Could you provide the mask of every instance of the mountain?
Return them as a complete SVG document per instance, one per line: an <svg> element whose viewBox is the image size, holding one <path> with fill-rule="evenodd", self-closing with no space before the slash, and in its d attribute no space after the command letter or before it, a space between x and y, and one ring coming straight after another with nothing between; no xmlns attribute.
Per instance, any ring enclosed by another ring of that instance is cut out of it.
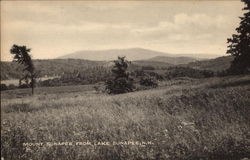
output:
<svg viewBox="0 0 250 160"><path fill-rule="evenodd" d="M232 56L224 56L220 57L213 59L200 61L192 62L188 64L182 65L183 66L192 68L197 69L201 69L215 71L221 71L229 68L231 63L231 61L235 58Z"/></svg>
<svg viewBox="0 0 250 160"><path fill-rule="evenodd" d="M59 57L57 58L60 59L84 59L98 61L108 61L112 60L117 59L118 56L126 56L128 60L132 61L139 60L143 60L150 59L156 57L160 58L161 57L188 57L199 60L202 60L212 58L219 57L219 55L209 54L182 54L173 54L156 51L147 49L139 48L129 48L127 49L119 49L99 50L85 50L79 51ZM192 61L190 58L188 62ZM179 60L177 60L177 61L179 65ZM181 62L182 64L182 60L180 60Z"/></svg>
<svg viewBox="0 0 250 160"><path fill-rule="evenodd" d="M138 48L131 48L129 49L117 49L103 50L99 50L93 51L95 50L85 51L78 51L74 53L65 55L66 56L57 57L60 59L69 59L67 58L76 59L83 59L99 61L108 61L117 59L118 56L126 56L127 59L131 61L137 60L148 59L149 59L156 56L167 56L168 54L161 52L146 49Z"/></svg>
<svg viewBox="0 0 250 160"><path fill-rule="evenodd" d="M162 62L175 65L184 64L188 64L188 63L197 61L198 60L190 57L178 57L162 56L157 56L149 59L148 59L149 61Z"/></svg>

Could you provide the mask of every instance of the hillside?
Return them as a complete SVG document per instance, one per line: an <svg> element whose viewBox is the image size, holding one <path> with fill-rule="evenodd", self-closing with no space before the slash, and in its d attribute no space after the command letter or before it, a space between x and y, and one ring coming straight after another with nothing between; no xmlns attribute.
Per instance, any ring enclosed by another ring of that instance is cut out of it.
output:
<svg viewBox="0 0 250 160"><path fill-rule="evenodd" d="M208 70L215 71L215 72L224 70L229 68L230 66L230 64L233 59L233 57L231 56L222 56L224 57L220 57L213 59L200 61L192 62L190 63L185 65L181 65L181 66L188 67L196 69Z"/></svg>
<svg viewBox="0 0 250 160"><path fill-rule="evenodd" d="M233 57L229 56L220 57L215 59L199 61L195 61L194 59L187 57L163 57L159 56L157 57L153 57L148 60L140 60L132 61L132 65L130 66L130 70L134 70L142 68L152 70L162 70L159 72L164 73L167 68L171 67L176 65L182 67L187 67L200 70L221 71L228 68L230 65L231 60L232 62ZM95 67L103 68L102 70L109 67L113 65L113 61L95 61L79 59L52 59L48 60L34 60L34 64L36 68L40 73L40 77L49 76L59 76L63 74L68 72L81 71L88 72L86 71L92 72ZM1 62L1 80L20 79L23 67L13 62ZM187 64L179 64L187 62L191 62Z"/></svg>
<svg viewBox="0 0 250 160"><path fill-rule="evenodd" d="M41 73L39 73L40 77L49 76L49 77L54 76L60 76L66 73L77 71L81 71L88 75L87 72L92 72L92 75L93 74L96 67L97 67L103 71L104 70L112 66L114 62L110 61L109 62L101 61L94 61L79 59L51 59L49 60L33 60L36 70ZM23 66L13 62L1 62L1 80L18 79L22 76L22 74ZM148 61L133 61L131 66L130 66L129 70L132 70L141 69L142 67L158 69L163 69L173 65L166 63L162 62Z"/></svg>
<svg viewBox="0 0 250 160"><path fill-rule="evenodd" d="M249 106L250 76L238 76L234 77L213 78L198 80L188 78L171 81L167 81L156 89L142 91L118 95L108 95L94 91L93 86L87 85L73 86L36 88L35 96L29 96L30 90L26 89L12 90L1 92L1 119L3 127L1 127L1 156L5 159L48 159L113 159L128 160L139 159L196 160L200 159L215 160L237 160L249 158L249 148L250 144L248 135L250 122L249 115ZM40 146L23 146L23 143L44 143ZM64 145L57 145L57 142L72 142L72 146ZM77 143L89 141L87 145ZM98 146L97 142L107 142ZM55 142L51 145L45 142Z"/></svg>
<svg viewBox="0 0 250 160"><path fill-rule="evenodd" d="M184 64L188 64L188 63L197 61L197 59L189 57L178 57L162 56L155 56L157 57L150 58L149 61L162 62L171 64L175 65Z"/></svg>
<svg viewBox="0 0 250 160"><path fill-rule="evenodd" d="M43 77L44 76L52 76L61 75L66 72L72 72L75 70L80 70L92 67L102 66L106 63L105 62L97 61L93 61L77 59L52 59L48 60L34 60L33 62L36 69L36 70L40 72L39 75ZM12 79L17 79L21 77L22 69L23 71L23 66L20 65L14 62L1 62L1 80Z"/></svg>

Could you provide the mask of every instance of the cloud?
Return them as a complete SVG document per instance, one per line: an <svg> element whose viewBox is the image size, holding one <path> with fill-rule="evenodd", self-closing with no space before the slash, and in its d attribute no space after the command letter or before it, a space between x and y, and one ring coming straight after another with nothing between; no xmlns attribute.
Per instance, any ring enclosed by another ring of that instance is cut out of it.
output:
<svg viewBox="0 0 250 160"><path fill-rule="evenodd" d="M101 49L116 48L139 47L159 50L169 52L185 52L202 51L209 49L209 52L223 52L221 48L226 47L225 41L232 33L237 26L238 18L241 8L239 1L237 6L230 4L237 4L234 2L217 2L215 7L214 3L207 2L197 3L197 4L177 2L159 2L155 3L151 2L110 2L106 3L102 2L75 1L35 2L5 2L1 2L1 11L2 21L1 25L2 29L2 51L7 53L11 45L15 43L27 45L33 48L35 58L46 57L57 57L61 55L83 49Z"/></svg>
<svg viewBox="0 0 250 160"><path fill-rule="evenodd" d="M195 14L189 14L179 13L174 15L172 20L164 21L160 21L156 26L150 27L134 27L132 30L133 33L138 35L144 38L151 39L162 40L176 42L198 42L196 43L204 42L208 42L213 43L213 38L216 43L218 38L225 37L229 26L230 26L230 18L226 16L220 15L210 16L212 15L193 13Z"/></svg>
<svg viewBox="0 0 250 160"><path fill-rule="evenodd" d="M211 16L204 14L194 14L190 15L183 13L182 13L174 16L174 23L178 25L187 26L194 26L207 29L208 28L225 28L228 24L230 21L231 20L227 17L229 16L221 15Z"/></svg>

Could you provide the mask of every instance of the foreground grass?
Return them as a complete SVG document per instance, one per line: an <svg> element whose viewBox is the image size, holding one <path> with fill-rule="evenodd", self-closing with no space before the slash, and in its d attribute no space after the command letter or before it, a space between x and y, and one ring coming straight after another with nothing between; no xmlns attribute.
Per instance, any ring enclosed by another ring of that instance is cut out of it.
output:
<svg viewBox="0 0 250 160"><path fill-rule="evenodd" d="M32 97L26 95L28 90L22 90L2 92L1 110L1 150L2 156L6 159L123 159L238 159L246 157L250 155L250 143L249 138L250 134L250 109L250 76L239 77L213 78L200 80L184 79L179 79L163 83L158 89L148 90L119 95L107 95L94 92L89 86L61 87L50 88L48 92L46 87L38 89L38 94ZM142 141L151 143L144 145L97 145L75 146L38 146L24 147L22 143L31 142L86 142L87 140L92 143L99 142Z"/></svg>

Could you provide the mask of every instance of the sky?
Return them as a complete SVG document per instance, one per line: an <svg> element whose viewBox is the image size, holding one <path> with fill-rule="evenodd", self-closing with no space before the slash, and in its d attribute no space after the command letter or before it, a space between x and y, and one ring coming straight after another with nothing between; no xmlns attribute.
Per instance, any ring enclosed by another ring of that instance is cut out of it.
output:
<svg viewBox="0 0 250 160"><path fill-rule="evenodd" d="M32 58L37 59L47 59L54 58L81 50L99 50L108 49L141 48L150 49L175 54L203 54L226 55L227 45L227 38L231 37L240 21L239 17L243 15L242 9L245 5L239 1L191 1L1 1L1 61L9 61L13 58L9 51L13 44L24 45L31 49Z"/></svg>

